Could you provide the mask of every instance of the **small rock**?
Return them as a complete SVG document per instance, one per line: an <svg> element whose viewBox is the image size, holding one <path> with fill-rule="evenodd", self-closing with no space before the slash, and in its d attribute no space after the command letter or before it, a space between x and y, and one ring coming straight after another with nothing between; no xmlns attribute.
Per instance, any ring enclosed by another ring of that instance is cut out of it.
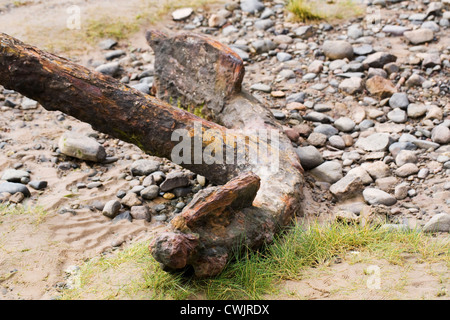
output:
<svg viewBox="0 0 450 320"><path fill-rule="evenodd" d="M160 162L153 160L140 159L133 162L130 168L130 170L133 176L146 176L158 170L160 166Z"/></svg>
<svg viewBox="0 0 450 320"><path fill-rule="evenodd" d="M329 138L334 135L336 135L338 134L338 130L334 127L332 125L326 124L321 124L314 128L314 132L321 133L327 136L327 138Z"/></svg>
<svg viewBox="0 0 450 320"><path fill-rule="evenodd" d="M338 89L350 95L352 95L363 90L363 81L361 78L357 77L351 77L347 79L345 79L340 83Z"/></svg>
<svg viewBox="0 0 450 320"><path fill-rule="evenodd" d="M95 70L105 75L112 76L112 77L116 75L119 71L120 67L120 64L117 62L111 62L109 63L103 64L97 67L96 68Z"/></svg>
<svg viewBox="0 0 450 320"><path fill-rule="evenodd" d="M393 94L397 92L397 90L390 80L385 79L381 76L375 75L366 81L366 89L373 95L375 95L382 99L392 96Z"/></svg>
<svg viewBox="0 0 450 320"><path fill-rule="evenodd" d="M105 55L105 59L109 61L122 56L127 54L126 53L124 50L122 50L118 49L120 50L116 50L109 52L108 51Z"/></svg>
<svg viewBox="0 0 450 320"><path fill-rule="evenodd" d="M369 174L374 180L386 177L390 175L390 170L388 165L387 165L382 161L376 161L372 163L370 162L366 162L361 165Z"/></svg>
<svg viewBox="0 0 450 320"><path fill-rule="evenodd" d="M163 196L164 199L170 200L175 198L175 194L171 193L165 193Z"/></svg>
<svg viewBox="0 0 450 320"><path fill-rule="evenodd" d="M388 119L396 123L405 123L407 120L407 115L405 111L399 108L395 108L394 110L390 111L387 115Z"/></svg>
<svg viewBox="0 0 450 320"><path fill-rule="evenodd" d="M270 19L262 19L260 20L259 20L254 23L254 27L259 30L266 30L274 26L274 21Z"/></svg>
<svg viewBox="0 0 450 320"><path fill-rule="evenodd" d="M106 203L103 208L102 213L105 216L112 219L117 216L121 208L121 205L119 201L115 200L111 200L107 202Z"/></svg>
<svg viewBox="0 0 450 320"><path fill-rule="evenodd" d="M272 92L271 91L271 87L268 85L260 83L256 83L258 84L253 84L250 88L251 90L260 91L268 93Z"/></svg>
<svg viewBox="0 0 450 320"><path fill-rule="evenodd" d="M276 56L278 60L278 61L283 62L284 62L288 61L292 59L292 55L288 53L282 52L278 52Z"/></svg>
<svg viewBox="0 0 450 320"><path fill-rule="evenodd" d="M361 56L365 56L374 52L373 47L369 44L364 44L360 46L354 46L353 49L355 55Z"/></svg>
<svg viewBox="0 0 450 320"><path fill-rule="evenodd" d="M252 48L254 49L257 54L259 54L267 52L271 50L274 50L277 46L278 45L269 39L259 39L261 40L256 40L251 43ZM229 26L225 28L227 28L231 27L236 28L233 26ZM223 33L225 30L224 28ZM239 30L237 29L236 29L237 31Z"/></svg>
<svg viewBox="0 0 450 320"><path fill-rule="evenodd" d="M396 36L403 36L406 31L410 30L410 28L402 26L394 25L385 25L382 30L382 32L392 34Z"/></svg>
<svg viewBox="0 0 450 320"><path fill-rule="evenodd" d="M450 214L445 213L441 213L435 215L427 222L423 228L423 231L428 232L450 232Z"/></svg>
<svg viewBox="0 0 450 320"><path fill-rule="evenodd" d="M339 162L335 161L327 161L314 168L310 171L312 175L313 175L320 181L327 182L331 184L335 183L343 177L342 170L342 166Z"/></svg>
<svg viewBox="0 0 450 320"><path fill-rule="evenodd" d="M416 86L420 86L424 83L426 79L418 74L416 73L412 75L411 75L405 83L405 85L409 88Z"/></svg>
<svg viewBox="0 0 450 320"><path fill-rule="evenodd" d="M372 183L373 181L372 177L369 174L362 166L358 166L360 167L355 167L348 171L347 174L348 175L352 175L360 178L363 184L366 185Z"/></svg>
<svg viewBox="0 0 450 320"><path fill-rule="evenodd" d="M353 24L347 28L347 34L349 38L355 39L359 38L363 36L363 31L361 27L357 24Z"/></svg>
<svg viewBox="0 0 450 320"><path fill-rule="evenodd" d="M158 197L160 190L158 186L156 185L151 185L147 187L140 191L140 194L142 198L148 200L152 200Z"/></svg>
<svg viewBox="0 0 450 320"><path fill-rule="evenodd" d="M450 130L447 126L443 125L438 125L432 130L432 134L431 138L433 142L441 144L449 144L450 142Z"/></svg>
<svg viewBox="0 0 450 320"><path fill-rule="evenodd" d="M303 39L307 39L313 36L314 34L314 30L312 26L308 26L308 25L306 26L302 26L298 28L295 29L294 32L296 36Z"/></svg>
<svg viewBox="0 0 450 320"><path fill-rule="evenodd" d="M200 186L204 187L206 184L206 178L204 176L198 175L197 175L196 179Z"/></svg>
<svg viewBox="0 0 450 320"><path fill-rule="evenodd" d="M396 62L397 58L396 56L386 52L377 52L370 55L362 62L366 67L367 70L369 67L376 68L384 68L382 67L388 63L395 62Z"/></svg>
<svg viewBox="0 0 450 320"><path fill-rule="evenodd" d="M182 8L178 9L173 12L172 13L172 17L174 21L179 21L184 20L190 17L193 12L193 9L191 8Z"/></svg>
<svg viewBox="0 0 450 320"><path fill-rule="evenodd" d="M308 73L313 73L317 74L321 72L323 69L323 62L319 60L314 60L308 67Z"/></svg>
<svg viewBox="0 0 450 320"><path fill-rule="evenodd" d="M27 197L31 196L31 194L28 188L24 185L20 183L9 182L5 182L0 184L0 193L8 193L12 195L16 193L20 192L26 196Z"/></svg>
<svg viewBox="0 0 450 320"><path fill-rule="evenodd" d="M99 42L98 45L102 50L108 50L112 49L116 44L117 46L117 41L113 39L106 39Z"/></svg>
<svg viewBox="0 0 450 320"><path fill-rule="evenodd" d="M151 216L149 210L146 206L133 206L132 208L131 206L130 213L131 217L136 220L144 220L149 221L151 220Z"/></svg>
<svg viewBox="0 0 450 320"><path fill-rule="evenodd" d="M87 188L90 189L98 188L104 185L100 182L96 181L95 182L91 182L86 185Z"/></svg>
<svg viewBox="0 0 450 320"><path fill-rule="evenodd" d="M142 204L142 202L138 197L136 193L132 192L128 192L121 200L122 205L129 207L138 206Z"/></svg>
<svg viewBox="0 0 450 320"><path fill-rule="evenodd" d="M60 150L63 154L83 160L91 161L96 162L103 162L106 158L106 152L103 146L93 139L89 137L82 135L70 132L65 132L59 140L58 146Z"/></svg>
<svg viewBox="0 0 450 320"><path fill-rule="evenodd" d="M355 145L356 146L365 150L366 151L386 151L389 146L391 142L391 139L389 134L385 133L374 133L367 137L358 139L358 140Z"/></svg>
<svg viewBox="0 0 450 320"><path fill-rule="evenodd" d="M395 158L395 161L398 167L400 167L407 163L417 163L418 160L416 155L414 151L406 150L401 150L397 155Z"/></svg>
<svg viewBox="0 0 450 320"><path fill-rule="evenodd" d="M36 190L41 190L46 188L48 184L47 181L38 180L34 180L29 182L29 186Z"/></svg>
<svg viewBox="0 0 450 320"><path fill-rule="evenodd" d="M400 184L396 186L395 185L394 195L397 200L401 200L405 199L408 195L408 191L410 187L408 183L404 182Z"/></svg>
<svg viewBox="0 0 450 320"><path fill-rule="evenodd" d="M428 29L416 29L418 30L410 31L406 31L405 30L404 35L410 42L410 43L416 45L432 41L434 37L434 33L432 30Z"/></svg>
<svg viewBox="0 0 450 320"><path fill-rule="evenodd" d="M16 204L20 203L24 200L25 196L22 192L16 192L10 196L8 201Z"/></svg>
<svg viewBox="0 0 450 320"><path fill-rule="evenodd" d="M179 187L185 187L189 185L189 178L182 172L172 172L167 175L165 180L160 186L160 190L164 192L166 192Z"/></svg>
<svg viewBox="0 0 450 320"><path fill-rule="evenodd" d="M254 13L259 11L263 11L265 8L264 4L262 3L258 0L241 0L240 3L241 10L248 13Z"/></svg>
<svg viewBox="0 0 450 320"><path fill-rule="evenodd" d="M351 44L345 41L340 40L334 41L327 40L323 43L322 48L323 53L324 52L325 56L331 60L342 59L346 58L351 59L353 58L353 48Z"/></svg>
<svg viewBox="0 0 450 320"><path fill-rule="evenodd" d="M127 221L132 222L132 218L130 213L129 211L125 211L125 212L119 214L115 217L113 218L112 223L117 223L118 221L125 220L129 220Z"/></svg>
<svg viewBox="0 0 450 320"><path fill-rule="evenodd" d="M419 171L419 169L416 164L412 163L407 163L402 166L398 168L395 172L396 175L400 177L406 177L415 174Z"/></svg>
<svg viewBox="0 0 450 320"><path fill-rule="evenodd" d="M236 33L240 30L236 28L236 27L232 25L230 25L226 26L226 27L222 29L222 33L224 36L228 36L234 33Z"/></svg>
<svg viewBox="0 0 450 320"><path fill-rule="evenodd" d="M12 169L8 169L6 170L5 170L1 178L3 180L5 180L11 182L22 182L20 181L24 178L28 178L31 176L30 175L27 171L21 170Z"/></svg>
<svg viewBox="0 0 450 320"><path fill-rule="evenodd" d="M320 152L313 146L308 146L304 147L297 147L296 152L299 157L302 167L306 170L310 170L318 166L324 162L324 161Z"/></svg>
<svg viewBox="0 0 450 320"><path fill-rule="evenodd" d="M361 180L358 176L352 175L347 175L330 186L330 192L339 200L345 200L353 197L361 193L362 189L364 188L363 184Z"/></svg>
<svg viewBox="0 0 450 320"><path fill-rule="evenodd" d="M408 105L407 109L407 113L408 117L413 118L418 118L424 116L427 111L427 109L425 105L421 104L418 104L412 103Z"/></svg>
<svg viewBox="0 0 450 320"><path fill-rule="evenodd" d="M366 188L363 192L363 196L365 200L365 201L372 205L378 205L380 204L388 206L394 205L397 201L394 197L386 192L383 191L375 188Z"/></svg>
<svg viewBox="0 0 450 320"><path fill-rule="evenodd" d="M329 140L330 145L338 149L345 149L346 146L344 141L342 137L338 135L334 135L330 137L329 136L328 142Z"/></svg>
<svg viewBox="0 0 450 320"><path fill-rule="evenodd" d="M389 101L389 105L393 108L395 109L396 108L405 109L408 107L409 103L409 101L406 93L400 92L396 92L390 97Z"/></svg>
<svg viewBox="0 0 450 320"><path fill-rule="evenodd" d="M335 121L333 125L339 130L343 132L351 132L354 128L356 124L355 123L353 120L347 117L341 117Z"/></svg>
<svg viewBox="0 0 450 320"><path fill-rule="evenodd" d="M307 142L311 145L316 147L320 147L324 146L328 138L325 134L316 132L312 132L309 136L307 140Z"/></svg>

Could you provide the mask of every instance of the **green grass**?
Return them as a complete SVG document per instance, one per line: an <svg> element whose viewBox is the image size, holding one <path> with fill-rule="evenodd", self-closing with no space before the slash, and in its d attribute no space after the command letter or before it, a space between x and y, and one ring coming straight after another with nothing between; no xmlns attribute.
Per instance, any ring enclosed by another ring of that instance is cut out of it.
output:
<svg viewBox="0 0 450 320"><path fill-rule="evenodd" d="M320 0L310 1L312 0L287 0L286 9L293 14L294 20L298 20L304 22L320 20L325 20L346 19L362 15L364 12L363 7L354 0L338 0L334 1Z"/></svg>
<svg viewBox="0 0 450 320"><path fill-rule="evenodd" d="M350 251L362 252L367 259L384 259L394 264L403 265L403 253L415 254L420 262L434 262L443 261L450 265L450 242L439 242L430 235L415 231L403 232L390 232L374 227L334 223L327 225L313 225L307 228L296 224L284 234L277 237L272 245L258 252L247 250L235 255L235 260L229 263L222 273L216 277L205 279L197 279L179 274L173 274L162 271L158 264L149 254L147 242L134 244L112 257L103 257L89 261L81 269L81 287L63 292L62 299L77 299L95 296L95 299L189 299L196 298L212 300L247 299L263 299L265 295L279 293L279 285L285 280L301 280L307 268L315 268L328 265L337 257L344 259ZM114 283L117 278L111 275L125 273L120 284Z"/></svg>

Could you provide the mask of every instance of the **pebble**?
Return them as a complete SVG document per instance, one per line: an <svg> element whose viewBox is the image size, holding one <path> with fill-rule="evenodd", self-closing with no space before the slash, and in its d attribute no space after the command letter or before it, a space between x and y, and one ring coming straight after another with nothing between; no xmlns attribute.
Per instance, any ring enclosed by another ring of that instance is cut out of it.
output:
<svg viewBox="0 0 450 320"><path fill-rule="evenodd" d="M184 20L188 18L192 15L193 11L193 9L191 8L181 8L172 12L172 17L174 21L179 21Z"/></svg>
<svg viewBox="0 0 450 320"><path fill-rule="evenodd" d="M434 37L434 33L432 30L424 28L425 29L419 29L412 31L406 31L404 32L404 36L408 39L410 43L416 45L432 41Z"/></svg>
<svg viewBox="0 0 450 320"><path fill-rule="evenodd" d="M260 83L255 83L257 84L253 84L250 88L251 90L264 92L269 93L271 92L271 87L268 85Z"/></svg>
<svg viewBox="0 0 450 320"><path fill-rule="evenodd" d="M351 59L353 58L353 48L351 44L345 41L341 40L337 40L333 41L331 40L327 40L323 43L322 48L323 53L324 52L325 56L331 60L342 59L346 58Z"/></svg>
<svg viewBox="0 0 450 320"><path fill-rule="evenodd" d="M115 217L112 219L112 223L116 223L123 220L128 220L126 221L132 222L132 218L130 213L129 211L125 211L125 212L119 214Z"/></svg>
<svg viewBox="0 0 450 320"><path fill-rule="evenodd" d="M358 140L355 145L356 146L366 151L383 151L387 150L391 142L391 139L389 134L385 133L373 133L367 137L358 139Z"/></svg>
<svg viewBox="0 0 450 320"><path fill-rule="evenodd" d="M362 91L363 89L363 82L361 78L359 77L350 77L350 78L343 80L339 85L339 90L340 90L350 95L352 95Z"/></svg>
<svg viewBox="0 0 450 320"><path fill-rule="evenodd" d="M104 206L103 207L102 214L107 217L112 219L116 217L118 215L121 208L121 205L119 201L115 200L111 200L107 202L106 202Z"/></svg>
<svg viewBox="0 0 450 320"><path fill-rule="evenodd" d="M449 144L450 142L450 130L447 126L441 125L437 125L432 131L432 133L431 138L433 142L441 144Z"/></svg>
<svg viewBox="0 0 450 320"><path fill-rule="evenodd" d="M261 2L257 0L241 0L240 3L240 7L242 11L249 13L254 13L259 11L263 11L265 9L265 5Z"/></svg>
<svg viewBox="0 0 450 320"><path fill-rule="evenodd" d="M132 219L141 220L145 220L149 222L151 221L151 215L149 210L147 206L132 206L130 210L130 214L132 218Z"/></svg>
<svg viewBox="0 0 450 320"><path fill-rule="evenodd" d="M34 189L37 190L42 190L46 188L48 184L48 182L47 181L39 180L32 180L34 181L30 181L28 185Z"/></svg>
<svg viewBox="0 0 450 320"><path fill-rule="evenodd" d="M408 97L406 93L400 92L396 92L390 97L389 101L389 105L393 108L395 109L396 108L405 109L408 107L409 103Z"/></svg>
<svg viewBox="0 0 450 320"><path fill-rule="evenodd" d="M145 188L140 191L140 194L142 198L148 200L152 200L158 197L160 191L159 186L155 185L151 185Z"/></svg>
<svg viewBox="0 0 450 320"><path fill-rule="evenodd" d="M419 169L416 164L412 163L407 163L396 169L395 174L400 177L407 177L414 174L418 173Z"/></svg>
<svg viewBox="0 0 450 320"><path fill-rule="evenodd" d="M111 62L109 63L103 64L95 68L96 71L102 73L102 74L114 77L119 71L120 67L120 64L117 62Z"/></svg>
<svg viewBox="0 0 450 320"><path fill-rule="evenodd" d="M336 135L338 134L338 130L333 126L329 124L321 124L314 128L314 132L319 133L321 133L327 136L327 138L329 138L334 135Z"/></svg>
<svg viewBox="0 0 450 320"><path fill-rule="evenodd" d="M158 170L159 170L160 165L160 161L151 160L141 159L134 162L133 162L130 168L130 170L133 176L146 176Z"/></svg>
<svg viewBox="0 0 450 320"><path fill-rule="evenodd" d="M334 135L330 137L329 136L328 142L329 140L330 145L338 149L345 149L346 145L342 137L338 135Z"/></svg>
<svg viewBox="0 0 450 320"><path fill-rule="evenodd" d="M128 207L138 206L142 204L142 202L138 197L136 193L132 192L127 192L125 196L121 199L121 204Z"/></svg>
<svg viewBox="0 0 450 320"><path fill-rule="evenodd" d="M26 196L26 197L30 197L32 195L31 194L28 188L24 185L20 183L10 182L4 182L0 184L0 193L8 193L12 195L18 192L20 192Z"/></svg>
<svg viewBox="0 0 450 320"><path fill-rule="evenodd" d="M363 184L361 180L358 176L354 175L348 175L348 174L330 186L329 191L340 201L342 201L354 197L362 193L363 188Z"/></svg>
<svg viewBox="0 0 450 320"><path fill-rule="evenodd" d="M317 180L325 182L332 184L343 178L342 167L342 165L337 161L327 161L314 168L310 171L312 175L316 177Z"/></svg>
<svg viewBox="0 0 450 320"><path fill-rule="evenodd" d="M61 152L66 155L83 160L91 161L96 162L103 162L106 158L106 152L104 147L94 139L83 135L72 132L66 132L59 138L58 146Z"/></svg>
<svg viewBox="0 0 450 320"><path fill-rule="evenodd" d="M185 187L189 185L189 178L182 172L169 172L171 173L167 174L166 179L161 183L160 188L161 191L166 192L176 188L183 187Z"/></svg>
<svg viewBox="0 0 450 320"><path fill-rule="evenodd" d="M1 178L3 180L5 180L11 182L22 182L20 181L24 178L29 178L30 176L29 172L22 170L10 169L6 169L8 170L5 170Z"/></svg>
<svg viewBox="0 0 450 320"><path fill-rule="evenodd" d="M350 132L354 129L356 124L355 123L353 120L347 117L341 117L335 121L333 125L340 131L345 132Z"/></svg>
<svg viewBox="0 0 450 320"><path fill-rule="evenodd" d="M396 123L405 123L407 120L407 115L405 111L399 108L395 108L394 110L390 111L387 115L388 119Z"/></svg>
<svg viewBox="0 0 450 320"><path fill-rule="evenodd" d="M398 167L400 167L407 163L417 163L418 160L416 155L414 151L406 150L402 150L396 155L395 160L395 162Z"/></svg>
<svg viewBox="0 0 450 320"><path fill-rule="evenodd" d="M435 215L424 225L423 230L423 231L428 232L450 232L450 214L444 213L440 213Z"/></svg>
<svg viewBox="0 0 450 320"><path fill-rule="evenodd" d="M427 109L425 105L421 104L412 103L408 105L407 109L407 113L408 117L413 118L418 118L424 116L427 111Z"/></svg>

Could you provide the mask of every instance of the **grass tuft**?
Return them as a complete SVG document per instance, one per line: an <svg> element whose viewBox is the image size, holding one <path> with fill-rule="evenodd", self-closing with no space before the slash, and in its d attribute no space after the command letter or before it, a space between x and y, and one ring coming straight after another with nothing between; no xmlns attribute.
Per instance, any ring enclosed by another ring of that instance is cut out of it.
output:
<svg viewBox="0 0 450 320"><path fill-rule="evenodd" d="M269 294L277 294L279 290L278 284L286 280L298 280L304 277L308 269L325 266L337 258L344 259L349 252L356 251L361 252L370 259L385 259L391 263L401 265L404 261L404 253L413 254L422 262L432 262L443 261L450 265L450 241L441 242L429 235L418 231L398 232L391 232L375 227L332 223L325 225L315 224L307 227L297 224L288 229L283 235L277 236L272 244L259 251L243 250L235 255L235 259L229 263L220 275L207 279L196 279L179 273L173 274L162 271L158 264L149 254L147 242L137 243L120 252L116 256L94 259L82 266L81 284L79 288L65 292L63 298L68 299L84 298L95 292L97 299L119 299L123 298L144 299L189 299L196 298L212 300L247 299L262 299ZM119 284L107 276L118 272L126 274Z"/></svg>

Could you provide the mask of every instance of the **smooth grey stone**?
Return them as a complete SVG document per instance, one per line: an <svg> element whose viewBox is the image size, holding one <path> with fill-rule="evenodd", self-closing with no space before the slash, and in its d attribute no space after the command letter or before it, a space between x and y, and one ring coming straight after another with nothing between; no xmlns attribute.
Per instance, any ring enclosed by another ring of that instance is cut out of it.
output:
<svg viewBox="0 0 450 320"><path fill-rule="evenodd" d="M324 162L324 161L320 152L313 146L308 146L304 147L299 147L295 150L297 154L298 155L302 166L305 170L309 170L314 168L318 166Z"/></svg>
<svg viewBox="0 0 450 320"><path fill-rule="evenodd" d="M46 181L34 180L29 182L29 186L36 190L41 190L46 188L48 184L48 182Z"/></svg>
<svg viewBox="0 0 450 320"><path fill-rule="evenodd" d="M384 191L374 188L366 188L363 192L363 196L365 200L365 201L372 205L382 204L388 206L394 205L397 201L395 197Z"/></svg>
<svg viewBox="0 0 450 320"><path fill-rule="evenodd" d="M146 176L158 170L160 166L160 162L153 160L140 159L133 162L130 168L130 170L133 176Z"/></svg>
<svg viewBox="0 0 450 320"><path fill-rule="evenodd" d="M9 193L12 195L18 192L20 192L26 196L27 197L31 196L31 194L28 188L24 185L20 183L9 182L5 182L0 184L0 193L7 192L5 193Z"/></svg>

